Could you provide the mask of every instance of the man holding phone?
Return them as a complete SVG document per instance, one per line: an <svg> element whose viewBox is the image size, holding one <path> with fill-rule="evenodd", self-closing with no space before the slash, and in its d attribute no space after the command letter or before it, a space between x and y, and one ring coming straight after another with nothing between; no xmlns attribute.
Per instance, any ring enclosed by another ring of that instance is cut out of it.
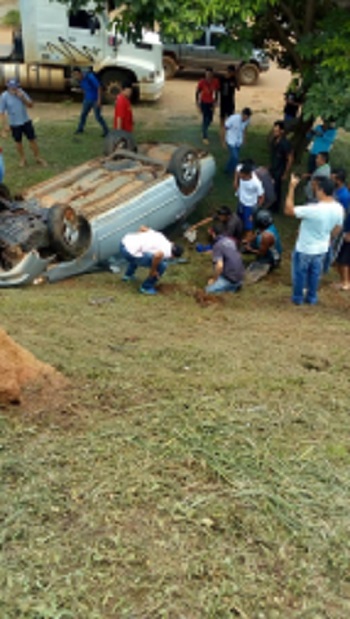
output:
<svg viewBox="0 0 350 619"><path fill-rule="evenodd" d="M27 164L22 141L24 135L27 138L37 163L41 165L46 166L45 160L41 158L32 121L30 119L26 108L33 108L33 102L29 97L21 88L17 80L12 79L7 82L7 90L1 95L0 102L0 117L2 120L2 136L6 137L6 130L5 126L6 120L5 115L7 114L9 126L19 154L20 160L19 167L23 167Z"/></svg>

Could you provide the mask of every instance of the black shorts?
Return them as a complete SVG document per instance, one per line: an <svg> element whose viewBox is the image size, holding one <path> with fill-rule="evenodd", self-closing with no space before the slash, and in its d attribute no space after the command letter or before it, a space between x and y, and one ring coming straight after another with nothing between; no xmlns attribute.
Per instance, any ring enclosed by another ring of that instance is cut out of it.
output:
<svg viewBox="0 0 350 619"><path fill-rule="evenodd" d="M30 120L23 124L24 125L10 126L13 139L17 143L21 143L23 135L25 135L29 141L35 140L36 136L32 122Z"/></svg>
<svg viewBox="0 0 350 619"><path fill-rule="evenodd" d="M224 120L234 113L235 109L234 103L231 101L225 102L227 101L223 101L220 106L220 120Z"/></svg>

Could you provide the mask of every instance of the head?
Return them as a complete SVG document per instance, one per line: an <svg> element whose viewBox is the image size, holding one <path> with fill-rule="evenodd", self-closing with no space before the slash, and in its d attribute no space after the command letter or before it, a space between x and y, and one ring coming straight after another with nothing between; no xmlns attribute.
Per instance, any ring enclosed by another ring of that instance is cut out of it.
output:
<svg viewBox="0 0 350 619"><path fill-rule="evenodd" d="M346 173L344 169L342 168L338 168L333 170L332 169L332 173L331 177L336 187L339 188L345 185L346 183Z"/></svg>
<svg viewBox="0 0 350 619"><path fill-rule="evenodd" d="M239 172L239 178L244 181L251 180L253 171L253 167L252 163L248 160L247 160L242 163L242 166Z"/></svg>
<svg viewBox="0 0 350 619"><path fill-rule="evenodd" d="M214 219L213 223L210 229L209 230L209 235L211 242L215 243L216 240L223 234L224 230L222 222L218 219Z"/></svg>
<svg viewBox="0 0 350 619"><path fill-rule="evenodd" d="M11 79L7 82L6 87L7 85L7 90L11 93L15 92L20 86L19 82L15 79Z"/></svg>
<svg viewBox="0 0 350 619"><path fill-rule="evenodd" d="M224 223L228 221L232 215L232 211L229 206L223 205L217 209L215 218L213 219L219 222Z"/></svg>
<svg viewBox="0 0 350 619"><path fill-rule="evenodd" d="M133 91L133 85L131 81L129 80L124 80L122 83L122 93L129 99L131 98Z"/></svg>
<svg viewBox="0 0 350 619"><path fill-rule="evenodd" d="M175 258L179 258L182 256L183 252L183 247L174 243L172 245L172 257Z"/></svg>
<svg viewBox="0 0 350 619"><path fill-rule="evenodd" d="M213 77L213 71L212 67L206 67L205 72L205 78L209 80L211 80Z"/></svg>
<svg viewBox="0 0 350 619"><path fill-rule="evenodd" d="M273 222L273 218L271 212L266 209L261 208L256 211L254 218L254 225L257 230L261 230L262 231L267 229Z"/></svg>
<svg viewBox="0 0 350 619"><path fill-rule="evenodd" d="M226 70L227 74L228 77L231 78L236 76L236 69L235 65L229 64Z"/></svg>
<svg viewBox="0 0 350 619"><path fill-rule="evenodd" d="M322 166L328 163L329 161L329 154L326 152L321 152L316 155L315 163L316 161L316 166L317 168Z"/></svg>
<svg viewBox="0 0 350 619"><path fill-rule="evenodd" d="M79 82L83 79L83 75L82 71L80 67L74 67L72 71L72 78L75 80Z"/></svg>
<svg viewBox="0 0 350 619"><path fill-rule="evenodd" d="M245 121L249 120L252 115L252 110L249 108L247 107L243 108L241 115L244 122Z"/></svg>
<svg viewBox="0 0 350 619"><path fill-rule="evenodd" d="M283 136L285 132L285 126L283 121L282 121L279 120L275 122L273 126L273 135L275 138L279 138Z"/></svg>
<svg viewBox="0 0 350 619"><path fill-rule="evenodd" d="M313 180L313 185L314 191L317 201L321 201L325 199L333 196L334 190L334 184L331 178L323 176L316 176Z"/></svg>

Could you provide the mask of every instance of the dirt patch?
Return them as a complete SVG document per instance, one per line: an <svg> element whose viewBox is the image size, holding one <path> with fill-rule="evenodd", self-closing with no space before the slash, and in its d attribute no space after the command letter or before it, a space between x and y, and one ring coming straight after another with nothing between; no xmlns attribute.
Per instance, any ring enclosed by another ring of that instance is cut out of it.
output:
<svg viewBox="0 0 350 619"><path fill-rule="evenodd" d="M0 387L0 406L6 406L10 404L19 404L24 402L30 397L40 397L44 394L46 397L65 384L65 379L51 366L43 363L34 357L31 353L20 346L0 328L0 374L1 378Z"/></svg>

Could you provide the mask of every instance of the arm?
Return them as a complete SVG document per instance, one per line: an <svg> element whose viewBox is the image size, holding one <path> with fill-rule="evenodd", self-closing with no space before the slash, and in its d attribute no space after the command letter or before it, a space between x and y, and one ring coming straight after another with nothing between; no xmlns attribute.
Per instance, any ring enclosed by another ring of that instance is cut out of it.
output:
<svg viewBox="0 0 350 619"><path fill-rule="evenodd" d="M197 106L200 107L200 97L201 89L199 85L198 85L196 89L195 97L196 103Z"/></svg>
<svg viewBox="0 0 350 619"><path fill-rule="evenodd" d="M98 93L97 106L100 107L102 106L102 89L101 84L98 89Z"/></svg>
<svg viewBox="0 0 350 619"><path fill-rule="evenodd" d="M264 193L258 197L258 205L261 206L263 205L265 199L265 195Z"/></svg>
<svg viewBox="0 0 350 619"><path fill-rule="evenodd" d="M15 94L26 107L31 108L34 106L33 101L25 94L23 90L19 89L17 89Z"/></svg>
<svg viewBox="0 0 350 619"><path fill-rule="evenodd" d="M158 266L162 260L163 260L164 256L163 252L159 251L153 255L152 263L150 271L150 277L158 277L158 269L157 271Z"/></svg>
<svg viewBox="0 0 350 619"><path fill-rule="evenodd" d="M222 259L221 258L217 260L214 265L214 276L208 280L208 283L209 285L213 283L219 278L223 271L224 264Z"/></svg>
<svg viewBox="0 0 350 619"><path fill-rule="evenodd" d="M294 156L293 151L290 151L290 152L287 157L287 162L284 174L283 175L283 180L287 179L289 175L294 159Z"/></svg>
<svg viewBox="0 0 350 619"><path fill-rule="evenodd" d="M9 131L9 129L7 121L5 112L2 112L1 114L0 112L1 131L1 136L4 138L6 138Z"/></svg>
<svg viewBox="0 0 350 619"><path fill-rule="evenodd" d="M300 181L299 177L295 176L297 175L292 174L289 184L288 191L286 199L284 213L288 216L294 216L295 214L294 208L295 206L295 191L296 187Z"/></svg>
<svg viewBox="0 0 350 619"><path fill-rule="evenodd" d="M202 220L201 220L192 226L191 225L190 230L196 230L196 229L205 225L213 221L213 217L208 217Z"/></svg>

